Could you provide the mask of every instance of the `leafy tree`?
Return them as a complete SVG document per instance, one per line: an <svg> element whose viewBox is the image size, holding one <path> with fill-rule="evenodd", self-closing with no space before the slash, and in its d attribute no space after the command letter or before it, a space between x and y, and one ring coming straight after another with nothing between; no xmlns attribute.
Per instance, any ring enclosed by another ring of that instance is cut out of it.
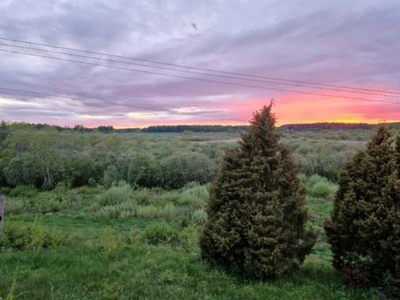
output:
<svg viewBox="0 0 400 300"><path fill-rule="evenodd" d="M215 173L214 170L214 166L212 162L205 154L194 152L177 152L161 161L161 175L163 187L175 189L183 187L187 182L197 182L203 184L209 182Z"/></svg>
<svg viewBox="0 0 400 300"><path fill-rule="evenodd" d="M158 176L158 165L153 155L148 154L144 153L138 153L133 156L129 165L128 173L127 178L128 176L128 182L133 186L153 187L157 185L159 181Z"/></svg>
<svg viewBox="0 0 400 300"><path fill-rule="evenodd" d="M255 113L248 133L243 135L238 149L228 150L223 160L218 174L211 187L209 204L207 209L208 217L200 239L200 243L203 259L243 275L256 278L279 277L297 267L310 252L315 242L315 233L306 230L307 211L304 206L305 192L297 176L298 169L289 150L279 142L279 136L275 128L276 119L271 113L272 104Z"/></svg>
<svg viewBox="0 0 400 300"><path fill-rule="evenodd" d="M330 220L326 220L324 226L334 255L333 264L335 268L341 272L346 282L355 286L366 286L375 285L386 286L390 292L400 297L400 191L399 139L396 148L393 147L388 129L383 126L379 126L364 152L360 151L346 166L339 174L339 189L335 199L333 212Z"/></svg>
<svg viewBox="0 0 400 300"><path fill-rule="evenodd" d="M35 163L32 155L28 154L24 154L13 158L4 169L4 174L8 184L12 186L25 185L32 185L39 186L41 181L40 180L40 173Z"/></svg>

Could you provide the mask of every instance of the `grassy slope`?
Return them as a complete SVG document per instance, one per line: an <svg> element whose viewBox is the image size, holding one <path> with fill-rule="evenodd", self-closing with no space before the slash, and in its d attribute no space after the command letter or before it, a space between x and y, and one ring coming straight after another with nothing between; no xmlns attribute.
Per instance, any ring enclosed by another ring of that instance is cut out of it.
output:
<svg viewBox="0 0 400 300"><path fill-rule="evenodd" d="M378 299L377 295L369 291L352 290L344 286L339 276L331 266L329 248L322 238L299 271L282 279L265 282L244 281L206 265L201 261L197 244L197 227L188 227L179 229L182 236L186 237L182 242L172 245L150 245L140 240L128 241L133 227L139 234L150 224L163 221L155 218L105 219L90 215L83 209L78 210L41 215L41 224L45 227L70 235L71 241L68 245L50 249L17 251L7 251L0 254L0 296L5 297L12 283L14 271L18 268L15 295L20 294L19 299L243 299ZM102 237L105 229L113 226L127 242L116 255L104 255ZM321 221L330 209L330 201L325 199L310 197L308 202L312 216L311 220L313 228L321 228ZM7 217L8 222L18 221L31 225L36 215L23 213Z"/></svg>

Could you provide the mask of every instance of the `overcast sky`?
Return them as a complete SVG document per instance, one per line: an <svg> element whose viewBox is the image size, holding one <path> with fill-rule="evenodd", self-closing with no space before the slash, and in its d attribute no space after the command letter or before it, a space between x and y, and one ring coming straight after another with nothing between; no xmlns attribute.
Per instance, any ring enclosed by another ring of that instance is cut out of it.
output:
<svg viewBox="0 0 400 300"><path fill-rule="evenodd" d="M0 120L68 125L83 124L87 126L112 125L119 127L130 127L158 124L232 124L247 123L253 112L275 98L275 111L280 124L322 121L400 121L400 1L396 0L279 1L225 0L105 1L71 0L1 0L0 5L0 38L40 43L182 65L262 76L385 91L376 96L334 89L324 90L315 86L297 86L287 81L272 81L276 84L216 77L166 70L170 66L153 64L153 68L131 65L140 61L124 60L124 64L102 62L97 59L121 60L114 57L99 55L94 59L50 53L42 50L63 51L59 49L0 40L0 93ZM240 84L232 85L145 73L94 65L98 63L109 66ZM26 55L26 53L89 62L93 64L83 64ZM307 95L303 92L330 94L330 96ZM351 99L341 97L367 98L375 101ZM71 53L89 56L95 55L76 52ZM34 91L47 94L33 94L25 91ZM246 87L242 85L263 86L259 88ZM9 51L25 52L21 55ZM291 91L278 91L274 89L285 89ZM399 94L387 94L388 90Z"/></svg>

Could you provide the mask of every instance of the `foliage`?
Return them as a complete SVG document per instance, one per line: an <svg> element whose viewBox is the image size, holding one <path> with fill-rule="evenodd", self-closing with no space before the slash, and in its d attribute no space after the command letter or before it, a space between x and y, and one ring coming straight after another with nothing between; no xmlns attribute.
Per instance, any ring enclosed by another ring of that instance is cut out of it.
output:
<svg viewBox="0 0 400 300"><path fill-rule="evenodd" d="M121 203L130 200L133 196L133 192L130 186L124 182L120 182L117 186L114 186L109 189L99 196L99 200L100 205L113 205Z"/></svg>
<svg viewBox="0 0 400 300"><path fill-rule="evenodd" d="M140 206L153 206L160 209L174 205L177 215L168 219L160 218L141 218L137 216L110 218L97 217L96 212L103 207L98 205L99 196L106 190L100 187L84 187L72 189L66 185L59 185L51 191L41 192L27 198L8 196L7 203L25 201L18 214L7 213L5 228L18 224L24 227L31 226L39 209L36 205L38 201L42 203L40 209L48 209L43 205L52 198L60 202L60 210L56 213L43 213L40 218L40 224L47 230L58 232L63 238L62 247L53 247L38 249L33 253L28 247L16 252L9 248L0 253L0 297L6 298L13 281L13 271L17 262L19 266L18 278L14 294L22 300L63 299L174 299L178 298L191 299L265 299L265 297L273 299L325 299L329 300L348 299L379 299L376 290L357 290L344 286L340 277L330 264L331 254L329 246L320 240L298 272L293 273L282 279L265 282L241 280L215 268L210 268L201 261L198 242L199 226L194 226L197 213L205 215L202 209L192 212L191 206L177 204L182 193L197 186L191 184L180 190L168 191L157 189L142 189L133 191L133 199L140 201ZM144 231L150 224L166 223L176 230L176 239L167 244L161 242L156 245L149 245L142 237ZM331 202L324 199L313 198L308 202L313 227L321 227L322 221L331 207ZM103 242L104 233L107 229L115 232L109 236L118 235L125 245L108 257ZM182 228L182 217L187 224ZM64 236L71 237L64 241Z"/></svg>
<svg viewBox="0 0 400 300"><path fill-rule="evenodd" d="M202 256L205 260L222 266L242 275L259 278L274 277L279 277L291 271L304 261L315 242L314 234L305 229L307 218L307 211L304 206L305 196L304 190L297 176L298 169L288 149L279 143L279 136L275 128L275 119L271 112L271 105L255 113L251 125L250 132L243 135L239 148L226 153L218 174L211 187L209 205L207 209L208 217L200 241Z"/></svg>
<svg viewBox="0 0 400 300"><path fill-rule="evenodd" d="M204 186L197 185L197 186L192 187L184 190L181 195L177 201L178 205L185 205L190 206L194 208L204 208L209 196L207 188Z"/></svg>
<svg viewBox="0 0 400 300"><path fill-rule="evenodd" d="M328 180L328 179L318 175L313 175L307 179L306 184L307 194L314 197L329 199L333 199L334 196L337 190L337 186Z"/></svg>
<svg viewBox="0 0 400 300"><path fill-rule="evenodd" d="M132 186L136 186L149 187L159 186L160 179L158 178L159 174L158 166L155 158L151 155L143 153L138 153L133 156L130 161L129 166L128 172L127 177L128 175L128 181Z"/></svg>
<svg viewBox="0 0 400 300"><path fill-rule="evenodd" d="M52 230L50 230L41 225L37 216L32 225L25 226L20 223L14 222L6 222L4 232L0 237L0 249L5 249L26 250L24 249L36 250L53 247L60 245L67 239L58 233Z"/></svg>
<svg viewBox="0 0 400 300"><path fill-rule="evenodd" d="M110 227L104 230L101 238L103 254L108 257L111 257L115 256L119 253L126 247L126 243L121 235L114 229Z"/></svg>
<svg viewBox="0 0 400 300"><path fill-rule="evenodd" d="M156 224L151 224L146 227L143 233L142 238L145 242L152 245L163 244L165 245L170 244L176 243L178 239L178 232L175 227L167 223L154 223Z"/></svg>
<svg viewBox="0 0 400 300"><path fill-rule="evenodd" d="M399 298L400 278L400 167L398 159L399 139L394 149L387 127L381 126L376 131L365 151L361 151L348 163L339 175L339 189L335 199L333 212L330 220L326 220L325 229L334 255L333 264L336 269L341 272L346 282L354 286L387 286L390 282L391 292L397 290L395 296Z"/></svg>
<svg viewBox="0 0 400 300"><path fill-rule="evenodd" d="M163 187L174 189L183 187L187 183L195 181L201 184L207 183L213 178L214 172L213 164L207 157L205 154L197 153L186 153L178 152L165 159L161 165L161 168Z"/></svg>

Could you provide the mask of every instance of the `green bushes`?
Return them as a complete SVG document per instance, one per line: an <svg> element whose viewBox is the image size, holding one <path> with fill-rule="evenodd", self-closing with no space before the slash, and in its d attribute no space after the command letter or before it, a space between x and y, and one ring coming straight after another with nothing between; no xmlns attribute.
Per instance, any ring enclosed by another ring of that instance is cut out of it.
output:
<svg viewBox="0 0 400 300"><path fill-rule="evenodd" d="M103 207L100 208L95 214L98 216L103 217L107 219L113 219L111 218L119 219L128 218L138 216L138 212L139 208L138 204L134 201L132 200L112 205L107 205Z"/></svg>
<svg viewBox="0 0 400 300"><path fill-rule="evenodd" d="M102 236L101 237L101 245L103 254L107 257L111 257L115 256L123 250L126 246L127 245L124 239L115 229L111 228L106 228L103 232Z"/></svg>
<svg viewBox="0 0 400 300"><path fill-rule="evenodd" d="M145 229L143 233L142 238L146 243L153 245L162 244L164 245L177 243L179 240L179 235L177 229L173 226L167 223L153 223L155 224L148 225Z"/></svg>
<svg viewBox="0 0 400 300"><path fill-rule="evenodd" d="M305 185L306 183L307 194L314 197L329 199L333 199L335 194L337 190L337 186L333 183L331 182L327 179L318 175L313 175L307 179Z"/></svg>
<svg viewBox="0 0 400 300"><path fill-rule="evenodd" d="M123 182L121 182L118 186L114 186L109 189L100 195L98 201L100 205L104 206L109 205L113 205L121 203L129 200L132 199L133 193L133 191L129 185Z"/></svg>
<svg viewBox="0 0 400 300"><path fill-rule="evenodd" d="M354 286L382 286L396 297L400 297L400 171L400 138L394 149L388 130L383 126L378 128L368 145L366 151L360 151L346 166L341 172L339 178L339 189L335 199L333 212L330 220L326 220L324 226L334 255L333 260L334 267L340 272L347 283Z"/></svg>
<svg viewBox="0 0 400 300"><path fill-rule="evenodd" d="M130 161L127 176L128 176L127 180L132 186L153 187L160 185L160 177L159 179L160 174L159 167L154 156L148 154L140 153L133 156Z"/></svg>
<svg viewBox="0 0 400 300"><path fill-rule="evenodd" d="M301 166L303 171L308 177L316 174L327 178L331 181L337 182L337 173L345 164L363 145L362 143L347 144L343 143L339 145L331 142L304 141L297 146L294 155L296 160Z"/></svg>
<svg viewBox="0 0 400 300"><path fill-rule="evenodd" d="M190 206L194 208L204 208L209 196L208 193L206 186L194 186L194 187L186 189L183 191L177 202L179 205L183 205Z"/></svg>
<svg viewBox="0 0 400 300"><path fill-rule="evenodd" d="M30 250L38 250L38 249L54 247L60 245L65 241L65 237L62 236L56 232L43 227L40 223L38 218L36 218L33 224L28 226L23 225L17 222L8 221L5 226L4 233L0 235L0 249Z"/></svg>
<svg viewBox="0 0 400 300"><path fill-rule="evenodd" d="M215 166L205 154L190 152L187 153L179 152L167 158L161 163L161 171L162 185L163 187L173 189L180 188L190 182L197 182L201 184L209 182L213 177L215 173Z"/></svg>
<svg viewBox="0 0 400 300"><path fill-rule="evenodd" d="M216 172L215 153L206 151L206 147L192 147L187 143L180 143L178 153L176 149L176 141L163 141L163 147L151 140L134 139L111 136L98 136L66 134L58 135L33 132L26 134L17 132L8 135L0 150L0 186L9 186L32 185L38 188L47 189L52 189L60 182L66 182L72 187L102 184L109 187L120 181L125 181L134 187L159 187L171 189L183 187L188 182L195 181L202 184L210 181Z"/></svg>

